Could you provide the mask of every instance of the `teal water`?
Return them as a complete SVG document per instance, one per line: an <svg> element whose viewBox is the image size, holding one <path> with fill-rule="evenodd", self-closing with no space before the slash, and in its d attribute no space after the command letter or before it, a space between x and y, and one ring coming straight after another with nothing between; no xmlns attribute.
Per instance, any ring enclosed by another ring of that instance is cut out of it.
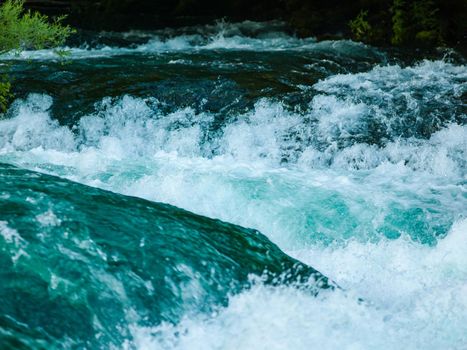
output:
<svg viewBox="0 0 467 350"><path fill-rule="evenodd" d="M3 237L1 249L2 273L1 305L2 347L33 346L67 346L96 348L104 344L117 346L130 337L129 325L151 325L163 322L177 323L185 313L203 312L211 313L226 303L228 295L246 289L252 282L248 275L255 275L265 284L298 284L309 290L311 296L321 289L332 289L324 276L284 254L264 236L257 232L203 217L166 205L111 193L41 174L2 165L0 170L1 178L0 192L2 197L0 229Z"/></svg>
<svg viewBox="0 0 467 350"><path fill-rule="evenodd" d="M249 22L154 32L93 33L71 46L68 60L62 63L48 50L1 56L1 61L11 65L18 97L0 124L0 253L2 258L0 336L5 347L44 348L188 349L297 349L324 348L375 349L464 348L467 341L467 191L466 69L463 58L449 50L424 53L383 50L348 41L323 41L294 38L283 33L279 23L261 24ZM318 270L342 288L330 288Z"/></svg>

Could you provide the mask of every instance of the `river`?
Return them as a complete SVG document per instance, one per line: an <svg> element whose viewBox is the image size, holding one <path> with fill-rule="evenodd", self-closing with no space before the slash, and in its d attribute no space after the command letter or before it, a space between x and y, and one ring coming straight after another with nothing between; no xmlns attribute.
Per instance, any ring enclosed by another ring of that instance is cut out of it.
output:
<svg viewBox="0 0 467 350"><path fill-rule="evenodd" d="M0 343L20 348L208 349L465 349L467 345L467 71L462 57L447 49L426 54L377 48L350 41L320 41L295 38L282 31L281 23L220 23L216 25L149 32L88 33L60 60L51 49L0 56L0 62L9 65L18 96L0 124L0 295ZM314 268L333 281L322 285L295 277L297 268L316 277ZM277 272L273 282L262 271Z"/></svg>

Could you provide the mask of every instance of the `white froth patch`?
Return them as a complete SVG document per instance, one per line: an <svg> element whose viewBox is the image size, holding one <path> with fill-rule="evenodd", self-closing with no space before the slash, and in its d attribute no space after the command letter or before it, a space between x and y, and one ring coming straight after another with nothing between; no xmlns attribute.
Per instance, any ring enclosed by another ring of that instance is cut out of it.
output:
<svg viewBox="0 0 467 350"><path fill-rule="evenodd" d="M346 148L335 154L332 159L332 167L336 169L346 169L367 170L384 167L388 164L398 164L408 169L444 177L461 177L465 176L466 167L465 156L467 152L467 127L456 124L450 124L445 128L433 134L429 140L423 140L412 138L389 143L384 147L378 147L374 145L356 144ZM323 161L323 154L310 148L305 151L298 163L305 166L315 166Z"/></svg>
<svg viewBox="0 0 467 350"><path fill-rule="evenodd" d="M0 121L0 148L3 153L18 151L28 151L35 148L55 149L62 151L68 151L73 150L75 146L73 134L69 128L60 126L57 121L53 120L48 111L52 104L52 99L50 96L38 94L30 94L26 100L19 100L14 103L12 107L12 112L16 117Z"/></svg>
<svg viewBox="0 0 467 350"><path fill-rule="evenodd" d="M0 122L0 154L13 154L19 151L45 150L64 152L64 158L73 151L87 159L92 152L104 163L116 161L149 160L161 152L174 153L182 157L230 157L233 162L248 164L261 163L270 168L292 167L298 164L305 172L309 168L334 168L338 170L371 170L387 163L400 164L410 169L447 177L461 177L465 176L466 127L447 120L443 129L433 132L429 138L397 137L399 131L390 131L414 116L419 119L436 117L421 114L420 109L427 99L441 99L461 95L464 88L460 81L466 77L465 68L440 61L426 61L413 67L402 68L398 66L377 67L365 73L332 76L314 85L313 88L323 92L311 100L307 113L297 113L286 109L282 103L264 99L258 101L252 110L241 115L213 134L209 130L217 116L207 113L197 113L191 108L185 108L166 115L161 112L160 102L153 98L144 99L125 96L118 99L106 98L96 105L96 112L82 118L72 131L59 125L50 115L49 110L53 100L49 96L33 94L25 101L17 101L9 114L15 117ZM389 139L378 145L368 144L373 128L379 128L381 132L393 135L394 140ZM420 100L413 96L417 90L428 91L427 96ZM397 101L402 98L407 101L403 111L398 110Z"/></svg>
<svg viewBox="0 0 467 350"><path fill-rule="evenodd" d="M357 303L338 294L325 297L315 298L292 289L284 288L270 288L262 286L257 286L230 299L229 306L211 318L186 318L176 326L166 324L153 328L134 328L134 345L138 349L308 349L317 347L321 349L358 348L365 346L389 345L393 342L387 334L384 338L373 338L371 331L384 328L382 320L370 324L366 321L372 318L370 312ZM350 325L360 326L352 330L348 330ZM346 314L344 312L342 303L346 304Z"/></svg>
<svg viewBox="0 0 467 350"><path fill-rule="evenodd" d="M150 157L162 150L166 152L174 152L189 156L200 154L201 133L201 123L209 121L212 117L208 115L196 115L193 109L186 108L167 115L161 115L157 107L158 101L154 99L142 99L125 96L114 104L111 98L104 99L98 106L99 114L86 116L81 119L79 125L79 138L85 149L92 147L96 147L107 156L113 157L117 159L140 157ZM177 127L172 126L177 123Z"/></svg>
<svg viewBox="0 0 467 350"><path fill-rule="evenodd" d="M7 243L10 243L15 245L19 245L23 240L22 238L16 230L11 228L8 226L8 222L4 221L0 221L0 232L2 236Z"/></svg>
<svg viewBox="0 0 467 350"><path fill-rule="evenodd" d="M43 213L36 216L36 220L43 226L46 227L50 227L59 226L61 223L61 221L50 208L49 210Z"/></svg>
<svg viewBox="0 0 467 350"><path fill-rule="evenodd" d="M10 252L12 253L11 258L14 264L22 256L28 256L25 250L28 244L26 240L23 239L17 230L12 228L8 226L8 222L4 221L0 221L0 236L2 236L5 242L10 245Z"/></svg>
<svg viewBox="0 0 467 350"><path fill-rule="evenodd" d="M314 85L315 88L321 91L337 93L342 93L343 89L351 89L356 92L364 92L370 95L387 97L404 91L408 91L408 87L414 88L431 86L434 87L445 87L452 88L458 98L465 87L460 84L451 84L452 77L455 76L461 80L467 79L467 71L465 65L454 65L441 60L435 61L424 60L424 61L412 67L403 68L397 65L387 66L377 66L368 72L353 74L339 74L328 78Z"/></svg>
<svg viewBox="0 0 467 350"><path fill-rule="evenodd" d="M346 143L346 139L364 132L366 128L364 117L368 114L368 107L363 103L352 103L348 101L339 100L334 96L317 95L312 102L312 108L315 116L318 120L319 139L330 144L337 141Z"/></svg>
<svg viewBox="0 0 467 350"><path fill-rule="evenodd" d="M466 291L467 271L467 219L456 223L446 237L435 247L426 247L402 240L383 242L376 244L351 244L344 248L295 252L295 256L320 266L352 293L335 292L322 294L316 298L288 287L274 288L259 285L230 298L229 306L210 316L201 315L186 317L177 325L164 324L154 327L133 327L134 340L125 344L126 348L149 349L369 349L400 349L402 343L405 349L439 349L443 348L462 349L466 343L467 305ZM363 297L364 303L357 302L357 296Z"/></svg>
<svg viewBox="0 0 467 350"><path fill-rule="evenodd" d="M281 104L277 103L271 103L266 100L261 100L255 104L255 109L250 113L239 118L239 120L226 126L219 144L221 145L223 154L232 156L235 161L241 161L250 163L259 162L272 162L273 165L281 162L281 149L284 143L282 136L290 127L301 123L301 117L287 112Z"/></svg>

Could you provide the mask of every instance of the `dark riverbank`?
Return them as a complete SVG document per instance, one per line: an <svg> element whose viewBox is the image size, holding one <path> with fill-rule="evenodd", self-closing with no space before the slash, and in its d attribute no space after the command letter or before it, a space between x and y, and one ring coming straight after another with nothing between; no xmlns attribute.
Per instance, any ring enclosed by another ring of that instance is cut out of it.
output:
<svg viewBox="0 0 467 350"><path fill-rule="evenodd" d="M49 15L68 14L68 23L82 29L120 31L135 29L149 30L167 27L179 27L211 23L220 18L233 22L248 20L262 21L276 19L282 20L289 24L290 30L300 36L315 36L319 39L337 38L351 38L378 46L386 46L390 45L423 47L446 46L458 48L465 53L467 26L467 2L460 0L420 0L414 1L392 0L360 0L351 2L339 0L318 1L282 0L261 0L253 3L245 0L227 0L222 2L210 0L180 0L176 1L164 0L147 1L141 0L104 0L100 1L82 0L26 0L26 6Z"/></svg>

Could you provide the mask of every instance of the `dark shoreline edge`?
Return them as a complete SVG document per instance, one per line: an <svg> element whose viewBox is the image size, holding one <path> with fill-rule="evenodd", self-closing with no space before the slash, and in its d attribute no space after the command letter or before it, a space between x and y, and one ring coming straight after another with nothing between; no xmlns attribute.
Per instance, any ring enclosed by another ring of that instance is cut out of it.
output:
<svg viewBox="0 0 467 350"><path fill-rule="evenodd" d="M289 32L301 37L313 36L319 40L340 39L350 39L359 40L372 45L385 47L398 46L417 48L452 47L465 55L467 51L467 2L460 0L358 0L353 2L338 0L319 1L313 0L262 0L252 3L245 0L227 0L222 2L210 0L155 0L151 1L139 0L26 0L25 6L50 16L67 15L67 23L80 29L98 31L152 30L211 24L220 19L230 22L279 20L287 23ZM371 26L361 35L356 35L355 28L351 28L350 22L359 16L361 12L366 12L365 21ZM400 11L401 23L399 28L395 29L395 11ZM399 31L399 37L395 38L395 30Z"/></svg>

